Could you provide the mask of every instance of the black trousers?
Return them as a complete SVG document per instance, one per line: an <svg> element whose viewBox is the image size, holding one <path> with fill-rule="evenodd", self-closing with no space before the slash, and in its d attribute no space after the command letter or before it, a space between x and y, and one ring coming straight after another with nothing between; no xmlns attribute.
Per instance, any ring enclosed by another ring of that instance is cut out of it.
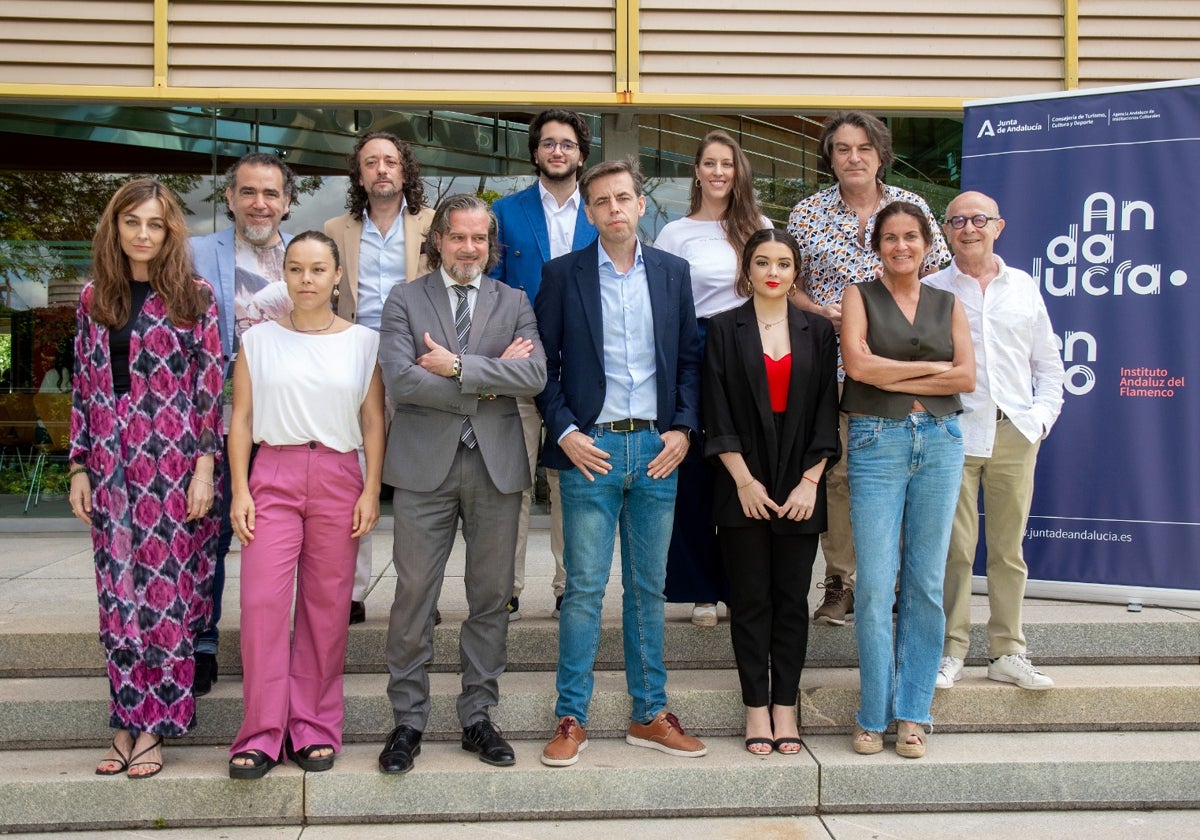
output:
<svg viewBox="0 0 1200 840"><path fill-rule="evenodd" d="M731 638L741 685L743 702L747 707L759 707L771 704L796 705L801 672L805 663L809 624L807 599L819 538L816 534L781 535L772 533L769 523L764 521L741 527L718 529L718 538L730 588Z"/></svg>

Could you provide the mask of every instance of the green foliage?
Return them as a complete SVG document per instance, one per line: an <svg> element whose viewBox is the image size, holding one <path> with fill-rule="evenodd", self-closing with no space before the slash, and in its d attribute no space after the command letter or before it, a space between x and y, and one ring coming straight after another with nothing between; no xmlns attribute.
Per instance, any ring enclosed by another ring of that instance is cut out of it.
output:
<svg viewBox="0 0 1200 840"><path fill-rule="evenodd" d="M29 280L75 279L81 272L80 260L87 261L80 253L93 238L97 222L113 193L132 176L89 172L10 172L0 172L0 277L9 281L22 277ZM195 189L201 183L201 175L153 175L179 195ZM49 243L75 243L76 247L64 250Z"/></svg>
<svg viewBox="0 0 1200 840"><path fill-rule="evenodd" d="M6 458L4 467L0 471L0 494L25 495L29 490L32 464L26 464L24 471L10 459ZM44 467L41 491L42 495L51 494L65 494L69 491L68 464L48 461Z"/></svg>

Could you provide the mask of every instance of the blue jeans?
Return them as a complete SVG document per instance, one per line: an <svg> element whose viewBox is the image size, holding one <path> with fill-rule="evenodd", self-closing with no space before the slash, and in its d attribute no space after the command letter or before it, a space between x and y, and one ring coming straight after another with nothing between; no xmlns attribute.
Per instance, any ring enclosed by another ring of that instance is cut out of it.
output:
<svg viewBox="0 0 1200 840"><path fill-rule="evenodd" d="M884 731L894 719L928 724L942 648L945 621L942 604L942 590L949 540L964 461L963 441L956 414L937 419L926 413L914 413L901 420L862 416L849 417L848 474L850 489L850 512L857 566L855 613L861 689L857 724L867 731ZM892 611L898 570L900 577L898 616L893 634Z"/></svg>
<svg viewBox="0 0 1200 840"><path fill-rule="evenodd" d="M610 471L590 482L575 468L560 473L563 518L566 583L559 624L556 717L572 716L585 726L594 683L593 668L600 641L602 601L610 574L616 529L620 528L623 596L622 627L627 688L632 700L632 720L646 724L666 707L666 670L663 662L664 594L667 554L672 530L677 474L659 480L647 477L647 465L664 447L656 430L626 433L591 429L597 447L610 454Z"/></svg>

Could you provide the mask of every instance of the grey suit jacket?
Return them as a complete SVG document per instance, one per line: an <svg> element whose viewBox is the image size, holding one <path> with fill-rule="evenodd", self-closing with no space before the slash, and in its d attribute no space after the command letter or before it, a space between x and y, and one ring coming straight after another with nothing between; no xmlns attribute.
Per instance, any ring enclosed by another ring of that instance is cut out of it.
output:
<svg viewBox="0 0 1200 840"><path fill-rule="evenodd" d="M336 309L338 315L352 322L356 321L360 245L363 223L347 213L324 222L324 233L334 240L338 248L344 274ZM425 250L427 237L434 212L431 208L424 208L417 214L409 214L406 209L402 215L404 226L406 268L409 281L428 273L429 268Z"/></svg>
<svg viewBox="0 0 1200 840"><path fill-rule="evenodd" d="M515 397L538 395L547 380L545 358L531 305L525 293L483 276L476 299L467 352L462 355L462 382L428 372L415 361L428 351L423 336L427 331L433 340L455 353L461 353L450 303L441 272L436 270L407 284L393 286L382 313L379 359L386 387L397 407L389 434L382 479L397 488L420 492L433 491L445 480L458 447L463 416L470 416L478 445L492 481L503 494L523 491L533 483ZM516 337L528 338L535 346L530 358L504 361L498 358ZM480 395L496 395L493 400Z"/></svg>

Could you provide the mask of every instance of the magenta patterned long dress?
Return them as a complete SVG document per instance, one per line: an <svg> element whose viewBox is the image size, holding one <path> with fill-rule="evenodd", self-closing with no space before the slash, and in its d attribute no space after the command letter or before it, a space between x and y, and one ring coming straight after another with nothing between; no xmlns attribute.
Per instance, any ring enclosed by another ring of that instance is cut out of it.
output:
<svg viewBox="0 0 1200 840"><path fill-rule="evenodd" d="M216 299L206 282L198 279L211 300L206 312L189 328L176 327L167 316L164 300L151 291L134 323L130 346L130 392L120 400L114 395L108 330L89 317L94 287L89 283L82 292L78 309L70 458L88 467L93 493L93 545L99 605L100 640L105 650L110 688L110 726L168 736L184 735L195 723L193 644L196 633L207 625L211 612L211 594L220 505L216 502L207 516L186 524L187 490L197 458L208 453L221 458L222 424L220 399L223 376Z"/></svg>

